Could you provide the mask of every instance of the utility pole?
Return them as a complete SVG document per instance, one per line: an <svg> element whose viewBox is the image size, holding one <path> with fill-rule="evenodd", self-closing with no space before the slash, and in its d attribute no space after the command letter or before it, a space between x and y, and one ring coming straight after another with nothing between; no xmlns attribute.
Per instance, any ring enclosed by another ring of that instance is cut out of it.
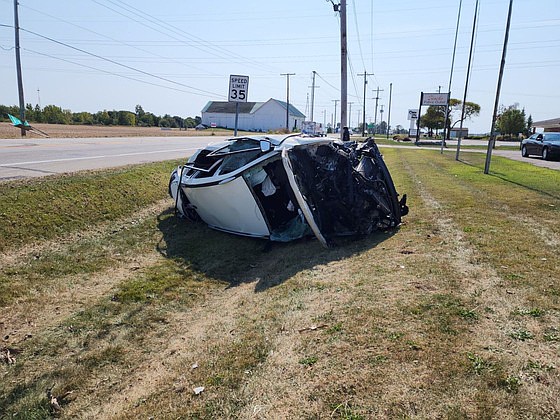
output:
<svg viewBox="0 0 560 420"><path fill-rule="evenodd" d="M375 107L374 126L377 127L377 117L378 102L380 98L379 97L379 92L385 91L384 90L377 87L376 92L376 96L375 101L376 99ZM375 129L377 132L377 128Z"/></svg>
<svg viewBox="0 0 560 420"><path fill-rule="evenodd" d="M389 138L390 128L391 114L392 96L392 83L390 83L389 105L388 115L387 132L387 139Z"/></svg>
<svg viewBox="0 0 560 420"><path fill-rule="evenodd" d="M348 102L349 107L348 120L348 127L350 128L352 127L351 123L352 107L353 102Z"/></svg>
<svg viewBox="0 0 560 420"><path fill-rule="evenodd" d="M341 96L340 100L341 104L341 130L340 135L342 140L344 140L345 126L347 129L347 66L348 62L347 53L347 17L346 13L347 5L347 0L340 0L340 3L336 3L332 0L326 0L331 2L334 12L340 12L340 38L341 46L340 44L341 54Z"/></svg>
<svg viewBox="0 0 560 420"><path fill-rule="evenodd" d="M346 6L346 0L341 0L340 7L340 17L341 57L341 139L344 140L345 127L348 127L347 120L347 61L348 63L347 54L347 29Z"/></svg>
<svg viewBox="0 0 560 420"><path fill-rule="evenodd" d="M18 0L14 0L14 18L15 40L15 44L16 64L18 87L19 98L20 116L20 120L25 123L25 106L23 85L22 76L21 63L20 52L19 29L18 2ZM26 131L22 126L21 131L21 136L24 137L26 136Z"/></svg>
<svg viewBox="0 0 560 420"><path fill-rule="evenodd" d="M289 126L289 79L291 75L295 75L295 73L283 73L285 74L281 74L281 76L286 76L287 86L287 97L286 104L287 102L286 111L286 129L288 132L290 131Z"/></svg>
<svg viewBox="0 0 560 420"><path fill-rule="evenodd" d="M383 114L384 110L383 109L384 105L382 104L379 106L381 107L380 112L380 125L383 121ZM377 125L375 131L378 132Z"/></svg>
<svg viewBox="0 0 560 420"><path fill-rule="evenodd" d="M331 100L333 101L335 105L334 110L334 116L333 127L335 134L336 132L336 120L337 108L337 104L340 100L338 99L334 99L336 100Z"/></svg>
<svg viewBox="0 0 560 420"><path fill-rule="evenodd" d="M490 166L492 150L495 144L495 134L494 134L497 117L498 108L504 69L505 67L507 48L511 21L512 9L513 0L510 0L504 43L499 75L498 83L493 114L492 124L491 128L490 139L488 145L487 154L485 164L484 174L488 174Z"/></svg>
<svg viewBox="0 0 560 420"><path fill-rule="evenodd" d="M314 122L314 93L316 88L318 88L320 87L315 85L316 71L313 71L313 79L311 89L312 87L311 94L311 108L310 121Z"/></svg>
<svg viewBox="0 0 560 420"><path fill-rule="evenodd" d="M363 108L362 129L362 137L365 137L365 129L366 109L366 97L367 77L369 75L373 75L373 73L368 73L364 70L364 74L358 74L358 76L363 76L364 78L363 99Z"/></svg>

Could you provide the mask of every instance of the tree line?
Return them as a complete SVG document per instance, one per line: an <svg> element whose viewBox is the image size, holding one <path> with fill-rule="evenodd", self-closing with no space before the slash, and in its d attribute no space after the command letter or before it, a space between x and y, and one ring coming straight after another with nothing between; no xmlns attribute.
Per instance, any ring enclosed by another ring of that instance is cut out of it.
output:
<svg viewBox="0 0 560 420"><path fill-rule="evenodd" d="M172 116L168 114L160 116L144 111L141 105L136 105L135 112L123 110L105 110L94 113L86 112L73 112L55 105L47 105L42 108L38 105L27 104L25 110L25 117L28 122L37 123L79 125L129 126L155 127L178 128L193 128L202 122L200 116L183 118L179 116ZM19 118L20 114L19 106L12 106L0 105L0 121L9 121L8 113L13 115Z"/></svg>

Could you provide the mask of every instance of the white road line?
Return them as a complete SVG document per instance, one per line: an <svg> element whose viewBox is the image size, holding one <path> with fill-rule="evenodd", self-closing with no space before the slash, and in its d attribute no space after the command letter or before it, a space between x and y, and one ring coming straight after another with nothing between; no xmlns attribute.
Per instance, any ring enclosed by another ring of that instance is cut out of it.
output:
<svg viewBox="0 0 560 420"><path fill-rule="evenodd" d="M60 162L73 161L95 159L102 159L116 157L134 156L141 155L155 154L159 153L176 152L183 152L197 150L200 148L188 148L186 149L173 149L153 151L141 152L104 155L83 157L67 158L38 161L19 162L0 164L0 167L5 167L38 164Z"/></svg>

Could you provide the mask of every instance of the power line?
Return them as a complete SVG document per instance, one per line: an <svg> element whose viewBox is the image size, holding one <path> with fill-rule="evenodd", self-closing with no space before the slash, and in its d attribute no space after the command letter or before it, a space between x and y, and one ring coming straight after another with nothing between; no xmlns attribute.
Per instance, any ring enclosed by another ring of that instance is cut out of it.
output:
<svg viewBox="0 0 560 420"><path fill-rule="evenodd" d="M40 52L25 48L21 48L24 50L32 53L72 64L100 72L119 77L154 86L172 90L174 91L188 93L201 96L206 96L201 94L180 89L155 83L117 73L102 69L80 63L58 57L48 54Z"/></svg>
<svg viewBox="0 0 560 420"><path fill-rule="evenodd" d="M68 44L26 29L20 28L20 30L50 41L55 43L72 49L97 58L136 72L183 87L214 96L224 96L215 93L200 89L166 78L133 67L99 55L87 51L73 46Z"/></svg>
<svg viewBox="0 0 560 420"><path fill-rule="evenodd" d="M360 54L363 68L366 68L364 57L362 49L360 33L359 32L359 28L356 9L355 2L356 1L352 0L352 6L354 18L358 44Z"/></svg>
<svg viewBox="0 0 560 420"><path fill-rule="evenodd" d="M82 26L53 15L47 13L28 6L22 6L26 9L31 10L37 13L48 17L65 23L76 27L80 29L102 37L109 40L113 41L117 43L149 54L156 57L164 58L181 65L185 65L185 63L175 59L171 58L167 58L153 52L116 39ZM193 68L201 71L205 71L202 69L191 66Z"/></svg>
<svg viewBox="0 0 560 420"><path fill-rule="evenodd" d="M206 50L197 45L190 45L195 48L215 55L220 53L222 58L235 59L260 68L267 68L270 70L277 70L271 67L231 52L221 47L214 45L210 42L187 32L158 18L152 16L121 0L118 3L112 0L105 0L109 3L124 10L128 13L132 14L153 24L154 25L174 34L185 37L190 41L195 41L204 45ZM132 18L130 15L122 13L104 4L97 0L91 0L95 3L131 20L148 27L155 31L163 34L176 40L180 40L167 33L163 32L142 22Z"/></svg>

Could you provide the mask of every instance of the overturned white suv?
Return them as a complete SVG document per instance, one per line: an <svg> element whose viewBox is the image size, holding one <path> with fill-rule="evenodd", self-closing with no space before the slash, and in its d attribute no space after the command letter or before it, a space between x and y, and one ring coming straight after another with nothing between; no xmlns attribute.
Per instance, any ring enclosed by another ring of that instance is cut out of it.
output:
<svg viewBox="0 0 560 420"><path fill-rule="evenodd" d="M169 193L174 200L177 213L192 221L202 221L212 228L235 234L285 242L314 234L325 247L330 247L337 236L360 236L396 227L401 223L401 217L407 214L406 195L399 199L389 172L373 139L369 139L364 143L349 142L343 143L336 140L291 135L282 137L268 136L237 137L221 143L213 143L195 153L185 165L179 167L172 172L169 184Z"/></svg>

